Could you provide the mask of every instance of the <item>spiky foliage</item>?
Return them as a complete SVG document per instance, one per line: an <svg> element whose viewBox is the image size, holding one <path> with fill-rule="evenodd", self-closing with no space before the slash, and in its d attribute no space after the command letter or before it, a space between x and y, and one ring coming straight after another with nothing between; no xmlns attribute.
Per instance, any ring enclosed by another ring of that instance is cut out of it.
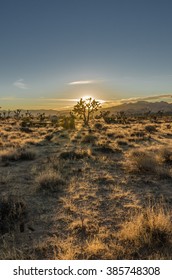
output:
<svg viewBox="0 0 172 280"><path fill-rule="evenodd" d="M97 111L100 107L100 102L95 100L90 97L91 98L89 98L85 100L81 98L79 102L74 106L73 113L78 116L84 121L84 125L89 125L90 118L94 115L92 114Z"/></svg>

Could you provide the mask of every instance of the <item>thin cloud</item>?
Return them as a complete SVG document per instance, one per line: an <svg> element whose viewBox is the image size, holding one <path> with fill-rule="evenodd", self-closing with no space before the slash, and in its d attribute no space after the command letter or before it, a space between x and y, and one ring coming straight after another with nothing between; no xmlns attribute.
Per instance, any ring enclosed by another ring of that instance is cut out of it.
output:
<svg viewBox="0 0 172 280"><path fill-rule="evenodd" d="M67 84L72 85L77 85L90 84L96 83L96 81L94 80L80 80L78 81L74 81Z"/></svg>
<svg viewBox="0 0 172 280"><path fill-rule="evenodd" d="M12 96L8 96L6 97L0 97L0 100L6 100L4 101L9 100L16 100L16 98Z"/></svg>
<svg viewBox="0 0 172 280"><path fill-rule="evenodd" d="M124 102L128 102L126 101L130 102L141 101L153 100L165 98L172 98L172 94L166 94L162 95L157 95L151 96L139 97L126 99L122 99L119 101Z"/></svg>
<svg viewBox="0 0 172 280"><path fill-rule="evenodd" d="M79 99L74 98L76 99L65 98L61 99L63 98L52 98L40 97L41 100L50 101L65 102L65 101L70 102L75 102L79 100Z"/></svg>
<svg viewBox="0 0 172 280"><path fill-rule="evenodd" d="M160 95L157 95L141 97L134 97L123 99L119 99L113 100L115 99L110 100L106 100L105 103L105 105L110 106L108 105L113 106L118 105L126 103L131 103L141 101L147 101L151 100L166 99L166 98L168 99L172 98L172 94L164 94Z"/></svg>
<svg viewBox="0 0 172 280"><path fill-rule="evenodd" d="M15 81L13 85L18 88L23 89L28 89L28 85L26 83L25 84L23 79L22 79L17 80L16 83Z"/></svg>

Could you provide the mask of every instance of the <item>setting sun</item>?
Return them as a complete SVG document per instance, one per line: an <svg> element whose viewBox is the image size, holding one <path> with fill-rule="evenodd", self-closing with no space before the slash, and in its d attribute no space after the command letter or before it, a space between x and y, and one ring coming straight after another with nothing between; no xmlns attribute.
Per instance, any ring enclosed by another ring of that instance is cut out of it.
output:
<svg viewBox="0 0 172 280"><path fill-rule="evenodd" d="M91 98L91 99L95 99L101 103L104 103L106 101L104 100L95 98L95 97L88 95L84 95L86 96L82 96L81 98L86 101L87 100Z"/></svg>
<svg viewBox="0 0 172 280"><path fill-rule="evenodd" d="M91 96L88 95L84 96L81 98L84 100L91 99L89 98L95 99Z"/></svg>

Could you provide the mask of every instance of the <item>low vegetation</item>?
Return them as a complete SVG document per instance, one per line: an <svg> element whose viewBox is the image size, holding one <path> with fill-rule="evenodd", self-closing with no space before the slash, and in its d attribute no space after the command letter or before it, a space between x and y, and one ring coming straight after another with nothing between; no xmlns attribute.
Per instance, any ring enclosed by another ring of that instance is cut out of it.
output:
<svg viewBox="0 0 172 280"><path fill-rule="evenodd" d="M72 113L67 115L49 116L42 114L32 116L29 111L24 113L20 110L0 115L0 189L1 193L0 206L0 259L56 259L61 260L72 259L172 259L172 191L171 187L172 171L172 136L171 125L172 117L168 115L131 116L127 116L125 112L120 112L114 115L107 111L99 111L100 104L90 99L86 101L80 100ZM89 116L83 114L84 110L89 111Z"/></svg>

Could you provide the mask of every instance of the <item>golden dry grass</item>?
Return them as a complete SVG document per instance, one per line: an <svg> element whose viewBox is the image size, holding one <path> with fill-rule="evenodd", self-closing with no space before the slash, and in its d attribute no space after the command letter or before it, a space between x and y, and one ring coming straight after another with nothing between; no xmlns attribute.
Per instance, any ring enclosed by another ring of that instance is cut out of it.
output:
<svg viewBox="0 0 172 280"><path fill-rule="evenodd" d="M0 185L1 197L6 197L6 217L2 210L4 206L3 201L0 202L0 214L1 222L6 230L0 233L0 259L172 259L172 191L171 187L172 161L172 133L168 120L163 119L157 124L152 124L149 120L137 121L127 124L106 124L101 120L92 123L90 128L83 127L80 122L76 123L76 129L66 130L60 127L56 127L51 124L46 127L32 127L30 132L22 131L18 120L13 125L1 121L0 146ZM16 212L18 203L24 201L26 217L20 212ZM10 204L10 197L17 198ZM11 221L15 217L15 224Z"/></svg>

